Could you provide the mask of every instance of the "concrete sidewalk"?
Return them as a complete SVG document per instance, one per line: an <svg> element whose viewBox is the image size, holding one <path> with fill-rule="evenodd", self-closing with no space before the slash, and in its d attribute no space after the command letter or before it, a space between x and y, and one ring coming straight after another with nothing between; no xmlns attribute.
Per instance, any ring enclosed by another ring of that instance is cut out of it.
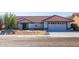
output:
<svg viewBox="0 0 79 59"><path fill-rule="evenodd" d="M49 32L49 35L52 37L79 37L79 32Z"/></svg>

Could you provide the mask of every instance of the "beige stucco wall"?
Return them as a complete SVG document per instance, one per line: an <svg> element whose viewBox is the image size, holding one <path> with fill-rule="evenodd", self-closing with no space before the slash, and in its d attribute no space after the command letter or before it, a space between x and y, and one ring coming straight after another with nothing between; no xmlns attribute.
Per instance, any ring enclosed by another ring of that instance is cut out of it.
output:
<svg viewBox="0 0 79 59"><path fill-rule="evenodd" d="M74 22L72 23L76 23L78 26L79 28L79 17L77 16L76 16L73 18Z"/></svg>

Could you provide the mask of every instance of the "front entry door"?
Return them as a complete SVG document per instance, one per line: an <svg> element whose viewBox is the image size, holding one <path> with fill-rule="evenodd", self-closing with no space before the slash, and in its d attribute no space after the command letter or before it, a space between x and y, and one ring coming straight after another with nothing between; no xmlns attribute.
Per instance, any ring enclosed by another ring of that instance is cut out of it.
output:
<svg viewBox="0 0 79 59"><path fill-rule="evenodd" d="M23 30L29 29L28 28L28 24L27 23L23 23Z"/></svg>

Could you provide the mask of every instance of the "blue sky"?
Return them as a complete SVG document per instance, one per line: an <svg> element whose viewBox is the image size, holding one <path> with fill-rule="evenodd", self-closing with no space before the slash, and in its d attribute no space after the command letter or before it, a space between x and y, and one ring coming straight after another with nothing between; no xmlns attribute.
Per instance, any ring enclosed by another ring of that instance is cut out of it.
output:
<svg viewBox="0 0 79 59"><path fill-rule="evenodd" d="M66 17L69 16L70 16L74 13L68 12L12 12L18 16L48 16L57 15ZM4 12L0 12L0 15L4 14Z"/></svg>

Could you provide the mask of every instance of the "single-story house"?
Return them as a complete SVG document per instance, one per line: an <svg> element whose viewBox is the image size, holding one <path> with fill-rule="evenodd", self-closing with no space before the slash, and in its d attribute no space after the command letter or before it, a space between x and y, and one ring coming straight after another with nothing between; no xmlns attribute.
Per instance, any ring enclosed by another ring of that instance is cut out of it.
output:
<svg viewBox="0 0 79 59"><path fill-rule="evenodd" d="M51 32L55 32L68 31L68 28L70 28L70 23L74 21L72 20L61 16L55 15L51 16L17 16L17 27L18 29L27 30L45 30Z"/></svg>

